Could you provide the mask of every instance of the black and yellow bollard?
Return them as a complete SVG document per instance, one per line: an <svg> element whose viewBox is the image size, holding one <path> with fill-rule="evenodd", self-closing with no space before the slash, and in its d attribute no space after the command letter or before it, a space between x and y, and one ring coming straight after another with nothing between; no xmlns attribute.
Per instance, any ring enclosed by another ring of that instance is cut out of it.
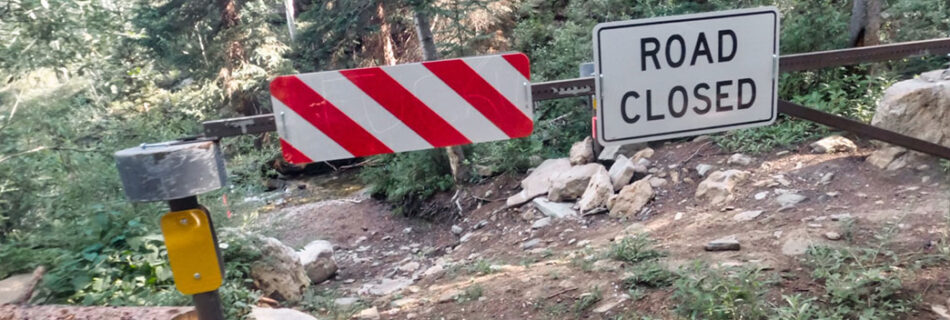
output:
<svg viewBox="0 0 950 320"><path fill-rule="evenodd" d="M223 282L223 265L216 235L210 213L198 203L197 195L222 188L227 181L223 158L216 141L204 140L193 140L147 144L119 151L114 155L126 196L133 202L167 201L170 211L162 216L160 222L176 287L180 292L192 296L199 319L204 320L224 319L222 303L217 290Z"/></svg>

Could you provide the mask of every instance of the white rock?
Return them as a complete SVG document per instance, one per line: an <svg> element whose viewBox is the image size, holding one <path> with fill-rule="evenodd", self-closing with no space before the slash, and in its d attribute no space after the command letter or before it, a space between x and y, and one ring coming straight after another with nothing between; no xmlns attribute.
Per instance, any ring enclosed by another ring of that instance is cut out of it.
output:
<svg viewBox="0 0 950 320"><path fill-rule="evenodd" d="M631 157L634 159L643 159L652 158L655 152L652 148L647 147L639 151Z"/></svg>
<svg viewBox="0 0 950 320"><path fill-rule="evenodd" d="M456 235L458 235L462 233L464 231L463 228L457 225L452 225L451 228L451 232Z"/></svg>
<svg viewBox="0 0 950 320"><path fill-rule="evenodd" d="M577 216L577 212L572 208L574 204L563 202L553 202L545 198L537 198L533 200L534 206L543 214L548 217L559 219L569 218Z"/></svg>
<svg viewBox="0 0 950 320"><path fill-rule="evenodd" d="M636 171L634 164L626 157L622 155L618 155L615 162L611 166L608 172L613 188L615 191L630 183Z"/></svg>
<svg viewBox="0 0 950 320"><path fill-rule="evenodd" d="M276 239L257 235L235 229L226 228L222 230L222 238L243 238L261 251L261 257L250 265L250 276L255 286L266 296L292 302L300 301L304 290L310 285L310 280L296 252Z"/></svg>
<svg viewBox="0 0 950 320"><path fill-rule="evenodd" d="M760 216L764 211L760 210L755 210L753 211L746 211L736 214L733 218L734 221L741 222L751 221L753 220Z"/></svg>
<svg viewBox="0 0 950 320"><path fill-rule="evenodd" d="M607 204L610 216L615 217L629 217L635 215L653 198L655 194L653 189L649 182L644 180L640 180L622 188L618 194L610 197Z"/></svg>
<svg viewBox="0 0 950 320"><path fill-rule="evenodd" d="M734 170L716 171L712 173L703 181L698 185L694 196L698 199L707 201L709 205L716 206L724 204L730 201L734 198L733 192L736 186L747 179L749 175L747 171Z"/></svg>
<svg viewBox="0 0 950 320"><path fill-rule="evenodd" d="M762 200L766 198L768 196L769 192L768 191L765 191L757 193L754 195L754 199L758 200Z"/></svg>
<svg viewBox="0 0 950 320"><path fill-rule="evenodd" d="M895 146L888 146L875 151L866 159L866 162L880 169L892 171L901 168L904 162L896 160L900 157L907 153L907 149Z"/></svg>
<svg viewBox="0 0 950 320"><path fill-rule="evenodd" d="M700 176L705 176L709 171L714 169L714 166L707 164L698 164L695 169Z"/></svg>
<svg viewBox="0 0 950 320"><path fill-rule="evenodd" d="M738 153L731 155L727 162L728 164L733 165L746 166L750 165L753 161L754 160L752 157L745 155L741 153Z"/></svg>
<svg viewBox="0 0 950 320"><path fill-rule="evenodd" d="M532 224L531 229L540 229L546 227L550 225L552 221L552 217L546 217L536 221Z"/></svg>
<svg viewBox="0 0 950 320"><path fill-rule="evenodd" d="M666 185L667 184L667 180L662 178L652 177L648 180L653 189L654 188L658 188Z"/></svg>
<svg viewBox="0 0 950 320"><path fill-rule="evenodd" d="M33 277L32 273L27 273L25 274L20 274L14 275L0 281L0 305L11 303L20 298L26 295L33 281Z"/></svg>
<svg viewBox="0 0 950 320"><path fill-rule="evenodd" d="M685 213L683 212L676 212L674 218L675 221L681 220L684 217Z"/></svg>
<svg viewBox="0 0 950 320"><path fill-rule="evenodd" d="M316 320L316 318L305 313L289 308L263 308L252 306L250 314L248 315L246 319L253 320Z"/></svg>
<svg viewBox="0 0 950 320"><path fill-rule="evenodd" d="M569 154L570 154L569 158L571 165L580 165L589 163L594 160L593 145L592 137L588 136L584 140L574 143L571 148Z"/></svg>
<svg viewBox="0 0 950 320"><path fill-rule="evenodd" d="M821 185L825 185L830 184L833 179L835 175L835 173L833 172L829 172L822 175L818 184Z"/></svg>
<svg viewBox="0 0 950 320"><path fill-rule="evenodd" d="M412 279L401 277L394 278L384 278L372 283L363 284L363 285L358 292L362 295L369 295L382 296L390 294L403 289L412 284Z"/></svg>
<svg viewBox="0 0 950 320"><path fill-rule="evenodd" d="M552 177L550 187L548 191L548 199L552 201L559 202L577 199L583 194L592 176L602 170L606 171L602 165L595 163L573 167Z"/></svg>
<svg viewBox="0 0 950 320"><path fill-rule="evenodd" d="M378 309L375 307L371 307L373 308L368 308L361 311L355 315L354 316L355 319L362 320L373 320L380 319L380 315Z"/></svg>
<svg viewBox="0 0 950 320"><path fill-rule="evenodd" d="M781 208L788 208L793 207L799 203L805 201L808 197L795 193L787 192L789 193L783 193L779 195L779 196L775 198L775 202L779 204Z"/></svg>
<svg viewBox="0 0 950 320"><path fill-rule="evenodd" d="M945 76L949 73L946 69L942 69L924 73L916 78L899 82L886 89L876 108L871 124L877 127L903 134L941 145L950 145L950 119L945 115L950 114L950 80ZM888 170L895 170L907 165L909 158L918 157L913 153L908 153L896 151L883 151L892 147L885 147L868 157L868 161L880 168ZM880 150L891 155L879 154Z"/></svg>
<svg viewBox="0 0 950 320"><path fill-rule="evenodd" d="M359 298L355 297L343 297L339 298L333 300L335 305L345 307L350 306L358 302L359 302Z"/></svg>
<svg viewBox="0 0 950 320"><path fill-rule="evenodd" d="M551 186L551 177L572 168L570 162L567 158L561 158L559 159L550 159L543 162L530 173L521 183L522 191L514 196L508 198L507 206L511 207L523 204L539 196L546 194Z"/></svg>
<svg viewBox="0 0 950 320"><path fill-rule="evenodd" d="M399 267L398 270L402 272L406 272L408 273L413 272L419 269L421 265L417 262L413 261L405 264Z"/></svg>
<svg viewBox="0 0 950 320"><path fill-rule="evenodd" d="M329 241L323 240L315 240L306 245L301 251L297 252L299 259L312 283L318 284L329 279L338 269L336 262L333 257L333 246Z"/></svg>
<svg viewBox="0 0 950 320"><path fill-rule="evenodd" d="M835 232L827 232L823 235L828 239L834 241L840 240L842 237L839 233Z"/></svg>
<svg viewBox="0 0 950 320"><path fill-rule="evenodd" d="M849 139L846 138L839 135L831 135L833 136L826 137L811 144L810 146L813 152L818 153L827 153L850 152L856 151L857 147L855 143Z"/></svg>
<svg viewBox="0 0 950 320"><path fill-rule="evenodd" d="M601 166L591 178L584 192L581 196L577 203L578 208L582 214L592 211L599 208L605 207L609 197L613 195L614 188L610 176L606 170Z"/></svg>

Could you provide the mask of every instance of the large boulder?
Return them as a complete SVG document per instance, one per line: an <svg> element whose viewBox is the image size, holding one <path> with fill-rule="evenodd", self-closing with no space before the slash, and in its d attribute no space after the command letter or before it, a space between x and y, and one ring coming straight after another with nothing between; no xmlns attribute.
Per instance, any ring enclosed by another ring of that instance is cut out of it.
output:
<svg viewBox="0 0 950 320"><path fill-rule="evenodd" d="M297 252L297 254L306 273L312 283L318 284L329 279L339 269L333 257L333 246L329 241L323 240L315 240L306 245L303 249Z"/></svg>
<svg viewBox="0 0 950 320"><path fill-rule="evenodd" d="M586 189L577 203L578 208L582 214L592 211L599 208L605 207L609 197L613 195L614 186L611 182L611 178L607 171L602 167L599 167L595 173L591 178Z"/></svg>
<svg viewBox="0 0 950 320"><path fill-rule="evenodd" d="M950 69L927 72L914 79L898 82L886 90L878 105L871 124L875 126L893 131L945 146L950 146ZM908 162L908 157L918 156L916 153L901 153L891 149L885 148L875 152L869 159L877 167L888 169L894 169L904 166L890 164L896 161L900 164Z"/></svg>
<svg viewBox="0 0 950 320"><path fill-rule="evenodd" d="M610 217L628 217L633 216L640 212L643 207L654 197L655 193L652 187L647 179L642 179L622 188L619 193L609 198L607 204Z"/></svg>
<svg viewBox="0 0 950 320"><path fill-rule="evenodd" d="M571 168L570 161L566 158L548 159L543 162L530 173L521 183L522 191L517 194L512 196L507 199L507 204L509 207L521 205L531 200L548 192L551 186L551 178L557 174L566 171Z"/></svg>
<svg viewBox="0 0 950 320"><path fill-rule="evenodd" d="M592 162L594 159L593 143L592 138L589 136L584 139L584 140L574 143L571 148L569 154L569 160L572 165L577 165L586 164Z"/></svg>
<svg viewBox="0 0 950 320"><path fill-rule="evenodd" d="M717 171L713 172L703 181L698 186L695 195L696 198L707 201L709 205L715 206L724 204L734 198L733 192L736 185L748 179L749 173L745 171L737 170L729 170L725 171Z"/></svg>
<svg viewBox="0 0 950 320"><path fill-rule="evenodd" d="M555 202L560 202L577 199L583 194L592 176L596 173L606 169L601 165L596 163L586 164L587 165L576 166L555 175L551 179L550 187L548 191L548 199Z"/></svg>
<svg viewBox="0 0 950 320"><path fill-rule="evenodd" d="M300 301L304 290L310 285L310 281L299 258L294 250L274 238L260 236L254 242L260 245L259 249L261 253L260 259L250 264L250 275L255 285L266 296L293 302Z"/></svg>

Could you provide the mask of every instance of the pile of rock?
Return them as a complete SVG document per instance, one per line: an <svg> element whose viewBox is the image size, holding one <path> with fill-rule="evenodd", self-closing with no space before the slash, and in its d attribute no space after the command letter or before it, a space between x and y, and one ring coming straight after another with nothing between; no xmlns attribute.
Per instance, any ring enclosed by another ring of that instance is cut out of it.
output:
<svg viewBox="0 0 950 320"><path fill-rule="evenodd" d="M521 183L522 191L508 198L507 203L509 207L519 206L533 200L533 204L545 215L558 218L609 211L610 215L618 217L636 215L655 196L654 186L665 184L658 181L651 181L652 176L647 176L654 151L649 148L645 148L628 157L618 151L609 170L595 161L592 139L589 137L573 145L568 158L546 160L533 170ZM644 178L634 181L637 174ZM534 199L545 195L546 198Z"/></svg>

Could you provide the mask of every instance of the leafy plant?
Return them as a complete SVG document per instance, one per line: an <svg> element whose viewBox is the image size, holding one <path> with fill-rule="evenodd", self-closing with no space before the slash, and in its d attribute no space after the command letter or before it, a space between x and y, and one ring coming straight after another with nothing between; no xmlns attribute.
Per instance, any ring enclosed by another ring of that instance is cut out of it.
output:
<svg viewBox="0 0 950 320"><path fill-rule="evenodd" d="M631 275L627 277L623 280L624 285L631 289L636 288L641 286L651 288L659 288L671 286L679 275L669 270L661 264L655 261L649 261L636 264L627 270Z"/></svg>
<svg viewBox="0 0 950 320"><path fill-rule="evenodd" d="M674 289L673 298L677 303L676 312L686 318L721 319L765 319L769 309L764 297L772 281L763 275L756 268L721 268L712 270L700 261L692 265L684 267L680 272L683 276L674 282Z"/></svg>
<svg viewBox="0 0 950 320"><path fill-rule="evenodd" d="M618 242L613 243L608 252L609 257L613 259L630 263L635 263L652 259L664 256L664 253L658 251L653 248L653 241L645 234L637 234L625 237Z"/></svg>
<svg viewBox="0 0 950 320"><path fill-rule="evenodd" d="M476 301L483 296L483 288L479 285L471 285L473 286L466 287L461 294L457 295L455 299L457 303L463 303L471 301Z"/></svg>

